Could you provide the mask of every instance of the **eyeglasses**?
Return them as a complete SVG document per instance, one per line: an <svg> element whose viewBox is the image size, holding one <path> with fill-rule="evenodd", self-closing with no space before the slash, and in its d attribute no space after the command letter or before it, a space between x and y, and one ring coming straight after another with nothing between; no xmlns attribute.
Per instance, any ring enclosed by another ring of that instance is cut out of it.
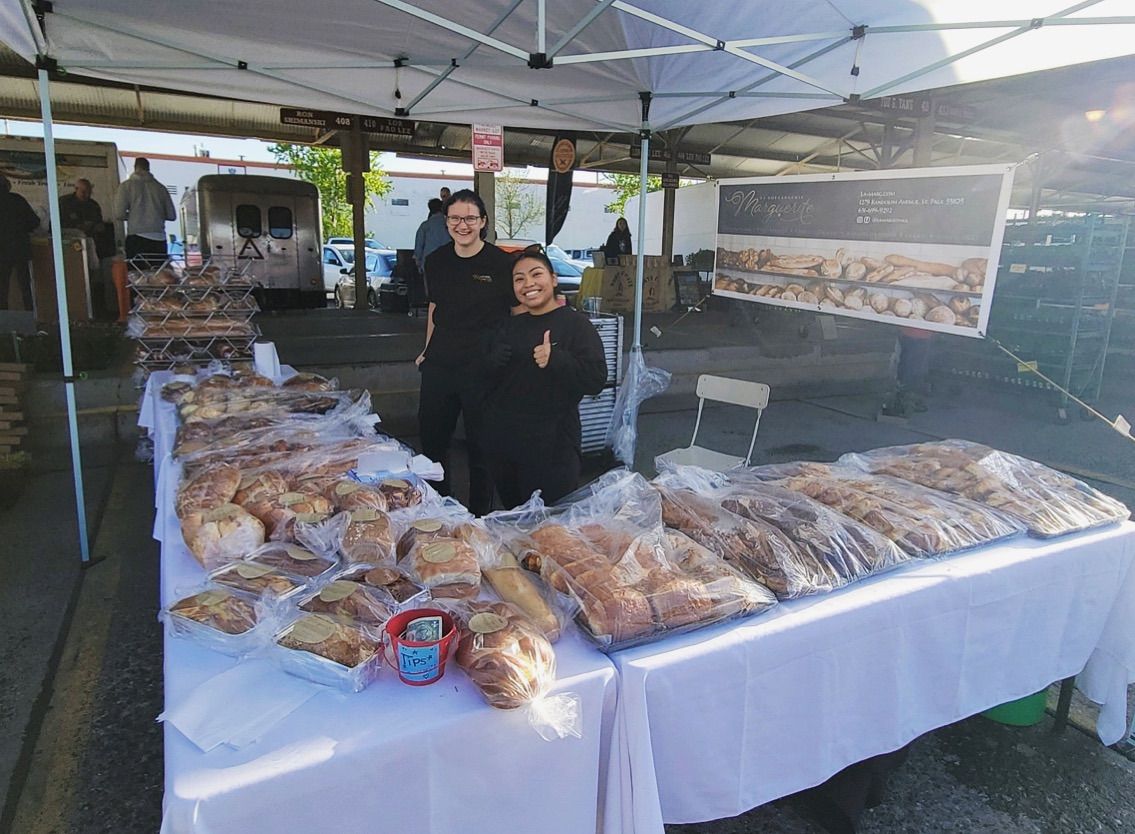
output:
<svg viewBox="0 0 1135 834"><path fill-rule="evenodd" d="M446 219L447 224L451 226L457 226L463 223L471 227L483 218L479 215L468 215L466 216L447 216Z"/></svg>
<svg viewBox="0 0 1135 834"><path fill-rule="evenodd" d="M544 254L545 250L543 244L535 243L525 247L522 251L526 254Z"/></svg>

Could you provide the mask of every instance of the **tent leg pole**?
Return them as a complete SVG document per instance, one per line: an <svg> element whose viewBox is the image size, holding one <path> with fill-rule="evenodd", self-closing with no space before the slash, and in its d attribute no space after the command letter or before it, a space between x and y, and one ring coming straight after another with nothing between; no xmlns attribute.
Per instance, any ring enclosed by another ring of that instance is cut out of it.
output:
<svg viewBox="0 0 1135 834"><path fill-rule="evenodd" d="M646 224L650 132L647 123L644 119L642 132L640 166L640 183L638 211L636 269L635 270L634 320L634 335L632 351L641 351L641 341L644 271L644 243Z"/></svg>
<svg viewBox="0 0 1135 834"><path fill-rule="evenodd" d="M37 71L46 160L47 190L60 336L75 496L81 558L83 566L89 565L90 558L81 457L78 434L76 401L74 387L74 376L62 245L61 222L58 203L59 194L48 73L42 68Z"/></svg>

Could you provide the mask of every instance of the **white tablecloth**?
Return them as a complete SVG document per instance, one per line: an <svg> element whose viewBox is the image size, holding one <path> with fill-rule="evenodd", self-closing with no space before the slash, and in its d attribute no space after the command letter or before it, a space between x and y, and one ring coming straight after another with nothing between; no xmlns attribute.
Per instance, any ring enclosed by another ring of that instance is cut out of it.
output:
<svg viewBox="0 0 1135 834"><path fill-rule="evenodd" d="M434 686L404 686L387 667L364 692L348 695L328 688L298 708L251 745L236 751L224 745L204 754L168 722L165 726L165 789L162 832L207 834L300 831L352 831L439 834L515 831L575 834L596 830L616 697L616 674L610 661L573 632L557 642L558 692L576 693L582 702L582 737L545 742L529 724L524 710L503 711L490 708L462 671L454 666ZM161 414L173 410L157 398L152 423L167 452L159 481L155 535L162 543L161 601L165 606L201 580L205 574L184 545L172 507L181 466L167 457L172 425ZM165 705L168 712L204 681L232 667L236 661L187 640L165 636Z"/></svg>
<svg viewBox="0 0 1135 834"><path fill-rule="evenodd" d="M1128 523L1049 542L1022 539L940 562L918 564L824 596L787 602L763 617L707 629L612 655L619 672L619 704L608 772L606 831L610 834L661 834L664 823L696 822L733 816L769 801L818 784L854 762L901 747L923 733L1037 691L1052 682L1079 673L1090 660L1091 696L1107 695L1099 727L1125 721L1126 687L1135 666L1135 581L1129 567L1135 552L1135 524Z"/></svg>

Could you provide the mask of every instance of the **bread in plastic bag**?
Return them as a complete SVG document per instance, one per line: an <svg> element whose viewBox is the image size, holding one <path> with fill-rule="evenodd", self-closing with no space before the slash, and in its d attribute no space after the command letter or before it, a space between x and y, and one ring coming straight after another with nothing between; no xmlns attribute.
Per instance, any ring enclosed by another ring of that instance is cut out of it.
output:
<svg viewBox="0 0 1135 834"><path fill-rule="evenodd" d="M364 626L324 614L304 614L281 629L276 636L274 657L287 672L323 684L337 687L347 692L361 691L377 677L382 661L382 647L381 634Z"/></svg>
<svg viewBox="0 0 1135 834"><path fill-rule="evenodd" d="M1014 516L1023 522L1031 535L1044 538L1062 535L1128 519L1131 513L1124 505L1078 480L1031 460L962 439L945 441L881 448L869 452L844 455L839 462L873 473L888 475L945 492L959 495Z"/></svg>
<svg viewBox="0 0 1135 834"><path fill-rule="evenodd" d="M307 594L298 601L299 610L310 613L320 613L379 628L395 613L393 602L385 591L365 584L344 579L336 579L318 590Z"/></svg>
<svg viewBox="0 0 1135 834"><path fill-rule="evenodd" d="M381 565L376 567L361 565L351 567L339 574L336 578L364 584L377 589L390 597L393 603L393 612L397 613L408 608L419 607L431 598L428 588L415 580L407 571L396 566Z"/></svg>
<svg viewBox="0 0 1135 834"><path fill-rule="evenodd" d="M583 632L605 651L614 650L716 622L745 613L754 613L776 603L772 595L704 550L692 557L687 544L667 535L661 523L662 513L658 494L641 476L624 471L604 475L591 489L571 497L573 501L551 519L527 534L527 547L538 555L528 563L539 563L540 574L551 587L574 600L579 609L577 620ZM707 569L695 563L700 560L717 560L716 569Z"/></svg>
<svg viewBox="0 0 1135 834"><path fill-rule="evenodd" d="M870 528L803 495L768 483L733 481L734 473L729 473L730 484L721 495L723 508L747 518L766 521L779 528L810 561L810 565L824 589L837 588L872 574L891 569L911 559L891 541Z"/></svg>
<svg viewBox="0 0 1135 834"><path fill-rule="evenodd" d="M326 577L336 568L337 563L334 558L320 555L299 545L281 542L268 542L249 553L245 559L286 574L306 583Z"/></svg>
<svg viewBox="0 0 1135 834"><path fill-rule="evenodd" d="M761 478L768 478L778 485L803 494L870 527L890 539L906 553L917 558L941 557L956 552L988 544L1024 532L1024 527L1009 516L961 497L948 495L910 482L879 475L872 475L850 467L817 463L796 463L767 466L747 471Z"/></svg>
<svg viewBox="0 0 1135 834"><path fill-rule="evenodd" d="M265 542L265 527L259 520L235 504L223 504L217 508L204 512L190 512L182 518L180 524L183 538L192 555L207 569L225 564L241 558Z"/></svg>
<svg viewBox="0 0 1135 834"><path fill-rule="evenodd" d="M251 560L240 560L211 571L209 577L211 581L246 594L258 596L272 601L285 600L301 591L305 586L303 581L268 566L259 564Z"/></svg>
<svg viewBox="0 0 1135 834"><path fill-rule="evenodd" d="M194 513L202 513L216 509L230 502L236 493L241 482L240 470L230 465L220 465L196 473L191 477L184 478L179 487L175 502L175 510L178 517L183 518Z"/></svg>
<svg viewBox="0 0 1135 834"><path fill-rule="evenodd" d="M476 551L470 544L460 539L445 537L417 543L400 563L415 580L428 587L433 598L455 598L470 599L476 597L480 591L481 571Z"/></svg>
<svg viewBox="0 0 1135 834"><path fill-rule="evenodd" d="M488 704L494 708L508 710L527 707L529 722L547 740L570 735L581 737L580 699L572 694L547 696L556 679L556 661L553 647L541 631L516 607L504 602L470 601L446 605L457 623L460 638L454 659L477 687Z"/></svg>
<svg viewBox="0 0 1135 834"><path fill-rule="evenodd" d="M780 598L792 598L821 591L830 590L833 586L827 573L817 568L809 557L776 527L759 519L749 519L730 512L721 506L717 487L703 486L698 490L686 485L672 473L666 473L655 480L654 484L660 495L664 523L668 527L679 531L713 552L744 575L764 585Z"/></svg>
<svg viewBox="0 0 1135 834"><path fill-rule="evenodd" d="M235 656L247 654L257 649L262 641L266 621L265 612L254 599L216 585L207 584L193 590L161 612L161 619L166 622L172 635L192 639L210 649Z"/></svg>

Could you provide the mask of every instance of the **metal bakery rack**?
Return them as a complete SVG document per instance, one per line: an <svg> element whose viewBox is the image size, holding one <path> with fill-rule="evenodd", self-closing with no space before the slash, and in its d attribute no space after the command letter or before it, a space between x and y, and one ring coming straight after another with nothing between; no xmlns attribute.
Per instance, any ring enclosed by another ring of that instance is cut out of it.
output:
<svg viewBox="0 0 1135 834"><path fill-rule="evenodd" d="M193 267L171 259L159 263L137 258L129 264L128 280L135 300L125 334L138 342L135 363L141 371L136 377L142 385L151 371L175 369L179 365L204 366L216 360L229 362L251 360L252 346L260 332L251 319L259 310L247 272L248 262L234 262L215 257Z"/></svg>

